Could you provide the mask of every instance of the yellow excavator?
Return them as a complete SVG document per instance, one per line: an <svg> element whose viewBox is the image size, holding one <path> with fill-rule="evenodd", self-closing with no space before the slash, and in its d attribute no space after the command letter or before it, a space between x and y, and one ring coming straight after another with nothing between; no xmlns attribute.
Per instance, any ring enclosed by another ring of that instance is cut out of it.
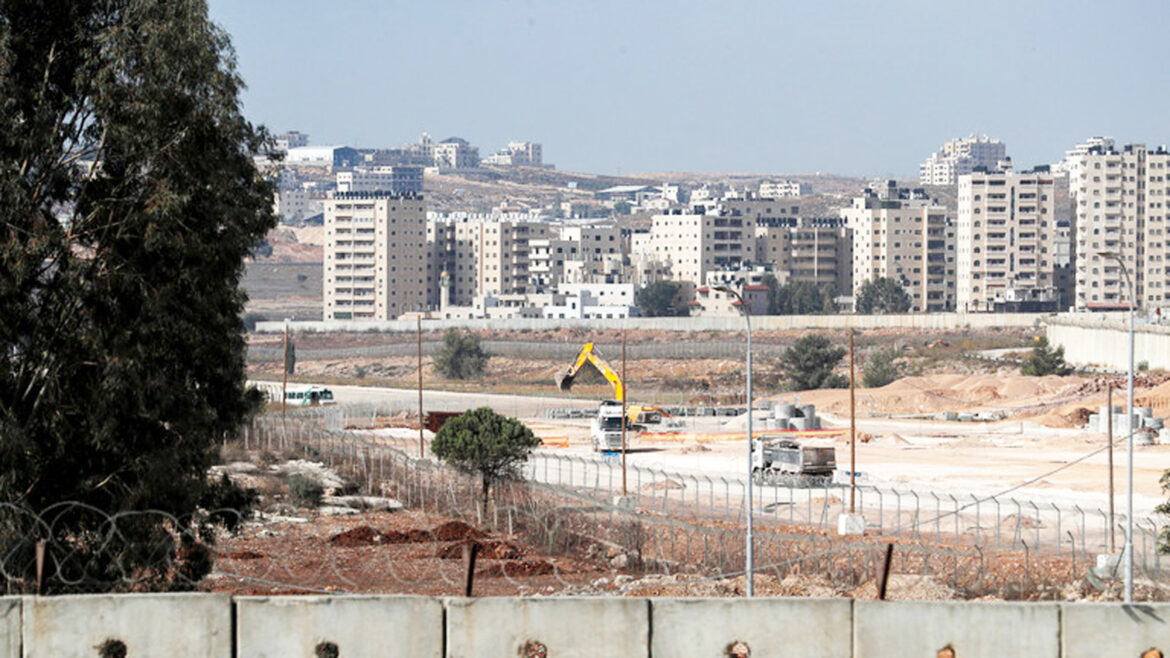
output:
<svg viewBox="0 0 1170 658"><path fill-rule="evenodd" d="M594 451L613 451L622 449L622 398L624 391L622 379L595 349L594 343L590 342L585 344L573 365L568 369L556 373L555 380L559 389L566 392L571 390L575 378L586 363L592 364L597 370L613 387L615 399L602 401L599 407L597 416L591 421L591 438Z"/></svg>
<svg viewBox="0 0 1170 658"><path fill-rule="evenodd" d="M566 392L570 391L576 376L588 362L613 386L614 400L603 401L599 407L598 416L593 422L592 437L595 450L617 450L621 448L621 407L624 388L624 383L619 375L600 354L593 342L585 344L574 363L569 369L556 373L556 383L559 389ZM627 428L647 423L660 423L663 417L671 417L668 413L656 406L640 405L627 405Z"/></svg>

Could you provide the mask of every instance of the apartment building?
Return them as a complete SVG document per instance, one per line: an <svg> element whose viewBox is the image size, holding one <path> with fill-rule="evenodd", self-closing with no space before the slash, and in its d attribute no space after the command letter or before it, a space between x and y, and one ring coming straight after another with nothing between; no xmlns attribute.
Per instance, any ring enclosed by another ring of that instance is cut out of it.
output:
<svg viewBox="0 0 1170 658"><path fill-rule="evenodd" d="M485 164L504 166L543 166L542 144L533 142L521 141L519 142L511 142L498 152L484 159Z"/></svg>
<svg viewBox="0 0 1170 658"><path fill-rule="evenodd" d="M760 197L770 199L774 199L790 197L798 197L805 194L810 194L812 190L809 184L791 180L785 180L781 181L765 181L760 184L758 192Z"/></svg>
<svg viewBox="0 0 1170 658"><path fill-rule="evenodd" d="M480 161L478 149L462 138L452 137L431 145L434 166L442 170L456 170L474 168L478 167Z"/></svg>
<svg viewBox="0 0 1170 658"><path fill-rule="evenodd" d="M355 167L349 170L337 172L335 176L337 192L387 192L391 194L423 194L423 168L419 166L376 166L374 167Z"/></svg>
<svg viewBox="0 0 1170 658"><path fill-rule="evenodd" d="M426 217L423 197L411 194L395 195L375 193L352 192L335 194L324 202L325 252L324 257L324 320L390 320L407 312L424 310L427 302L426 269Z"/></svg>
<svg viewBox="0 0 1170 658"><path fill-rule="evenodd" d="M1131 278L1135 291L1135 306L1146 309L1168 306L1170 301L1170 236L1167 232L1167 217L1170 211L1169 155L1164 146L1150 151L1144 144L1130 144L1119 150L1102 146L1091 147L1083 157L1078 176L1070 181L1070 193L1074 201L1076 245L1075 305L1078 309L1103 310L1128 308L1130 295L1123 271L1115 259L1101 255L1106 252L1118 254Z"/></svg>
<svg viewBox="0 0 1170 658"><path fill-rule="evenodd" d="M956 309L960 311L994 311L998 307L1011 306L1018 300L1029 300L1035 304L1027 309L1057 311L1065 301L1069 301L1068 292L1059 288L1061 269L1068 269L1071 258L1068 226L1060 230L1056 205L1057 185L1065 183L1063 177L1055 177L1045 165L1032 171L1015 173L1009 170L976 173L960 176L958 186L955 246Z"/></svg>
<svg viewBox="0 0 1170 658"><path fill-rule="evenodd" d="M428 257L426 266L427 300L432 307L437 307L442 297L440 277L444 271L448 274L449 288L447 292L451 305L471 306L475 299L489 294L498 297L536 292L530 282L531 242L550 238L552 225L541 221L473 219L465 217L458 219L432 219L427 221L425 228Z"/></svg>
<svg viewBox="0 0 1170 658"><path fill-rule="evenodd" d="M1006 146L998 140L985 136L977 137L972 135L967 137L950 140L943 145L940 150L932 154L920 167L920 183L924 185L956 185L959 176L969 174L977 169L994 170L1002 160L1006 159Z"/></svg>
<svg viewBox="0 0 1170 658"><path fill-rule="evenodd" d="M704 282L709 271L740 268L743 264L755 262L755 237L754 220L739 214L690 214L677 211L671 213L652 216L650 232L635 237L631 242L631 254L662 264L662 269L668 269L672 280L697 285Z"/></svg>
<svg viewBox="0 0 1170 658"><path fill-rule="evenodd" d="M840 210L852 235L852 286L854 294L867 281L881 277L891 278L900 282L912 300L911 310L935 312L954 309L955 300L955 231L946 208L937 204L920 189L899 188L893 180L885 185L866 189L863 196L854 198L851 206Z"/></svg>
<svg viewBox="0 0 1170 658"><path fill-rule="evenodd" d="M756 220L756 256L758 264L770 266L773 274L779 283L783 285L800 282L813 284L819 287L833 285L843 294L847 294L853 289L852 252L852 235L843 218L794 217L774 218L761 217Z"/></svg>

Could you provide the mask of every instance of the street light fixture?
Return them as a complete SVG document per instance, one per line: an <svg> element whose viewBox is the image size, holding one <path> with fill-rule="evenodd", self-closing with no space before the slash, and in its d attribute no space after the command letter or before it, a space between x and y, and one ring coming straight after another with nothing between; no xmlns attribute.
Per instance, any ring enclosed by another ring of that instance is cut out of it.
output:
<svg viewBox="0 0 1170 658"><path fill-rule="evenodd" d="M746 597L754 597L754 586L753 497L752 466L753 452L753 433L752 416L753 409L752 386L752 360L751 337L750 308L740 293L727 286L715 286L714 290L733 296L739 303L745 320L747 344L746 366L747 370L746 381L747 415L747 455L748 459L746 495L747 524L745 566L746 588Z"/></svg>
<svg viewBox="0 0 1170 658"><path fill-rule="evenodd" d="M1133 596L1133 472L1134 436L1134 327L1135 291L1133 281L1119 252L1102 251L1096 254L1100 257L1118 262L1129 289L1129 357L1127 387L1127 501L1125 544L1123 551L1124 571L1124 601L1132 604ZM1108 412L1112 415L1112 409Z"/></svg>

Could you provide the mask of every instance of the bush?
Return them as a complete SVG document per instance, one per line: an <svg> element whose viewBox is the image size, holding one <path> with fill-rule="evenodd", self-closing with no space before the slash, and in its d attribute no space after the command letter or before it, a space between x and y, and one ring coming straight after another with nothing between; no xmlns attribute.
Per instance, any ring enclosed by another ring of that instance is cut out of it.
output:
<svg viewBox="0 0 1170 658"><path fill-rule="evenodd" d="M1021 368L1021 374L1027 376L1068 375L1071 370L1065 363L1063 346L1054 348L1050 346L1046 337L1041 336L1036 339L1036 344L1028 358L1024 362Z"/></svg>
<svg viewBox="0 0 1170 658"><path fill-rule="evenodd" d="M857 313L866 314L904 313L909 311L912 306L912 299L899 282L893 278L885 277L875 279L864 282L857 292L855 306Z"/></svg>
<svg viewBox="0 0 1170 658"><path fill-rule="evenodd" d="M323 486L313 478L300 474L295 474L289 478L288 487L291 502L298 507L309 508L316 508L321 502L324 492Z"/></svg>
<svg viewBox="0 0 1170 658"><path fill-rule="evenodd" d="M220 479L211 483L204 492L200 502L200 507L210 512L210 518L211 522L221 525L230 532L235 533L241 521L250 516L258 501L258 495L255 489L249 488L245 489L231 481L225 472Z"/></svg>
<svg viewBox="0 0 1170 658"><path fill-rule="evenodd" d="M444 333L443 344L434 360L435 369L445 377L453 379L471 379L479 377L483 374L490 355L482 348L478 336L470 332L453 329Z"/></svg>
<svg viewBox="0 0 1170 658"><path fill-rule="evenodd" d="M687 305L681 298L681 286L677 283L670 281L657 281L645 287L637 293L636 302L644 317L652 317L684 316L690 314Z"/></svg>
<svg viewBox="0 0 1170 658"><path fill-rule="evenodd" d="M898 379L901 375L900 368L896 361L899 355L899 351L893 347L876 350L869 355L863 369L863 385L868 388L875 388L884 386Z"/></svg>

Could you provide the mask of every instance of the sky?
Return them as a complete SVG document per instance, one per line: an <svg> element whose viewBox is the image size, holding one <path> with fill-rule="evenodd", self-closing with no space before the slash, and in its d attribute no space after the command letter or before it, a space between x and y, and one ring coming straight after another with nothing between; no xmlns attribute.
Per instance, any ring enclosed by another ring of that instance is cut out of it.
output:
<svg viewBox="0 0 1170 658"><path fill-rule="evenodd" d="M544 1L448 0L209 0L211 18L231 35L246 88L243 97L245 116L274 130L308 132L312 144L394 148L428 133L435 139L462 136L488 155L514 140L542 142L545 160L564 170L610 174L678 172L828 173L859 176L917 176L917 166L946 140L975 133L1002 139L1017 168L1058 161L1066 150L1094 135L1114 136L1120 143L1166 144L1170 101L1170 2L1115 0L1109 2L841 0L689 2L685 0Z"/></svg>

